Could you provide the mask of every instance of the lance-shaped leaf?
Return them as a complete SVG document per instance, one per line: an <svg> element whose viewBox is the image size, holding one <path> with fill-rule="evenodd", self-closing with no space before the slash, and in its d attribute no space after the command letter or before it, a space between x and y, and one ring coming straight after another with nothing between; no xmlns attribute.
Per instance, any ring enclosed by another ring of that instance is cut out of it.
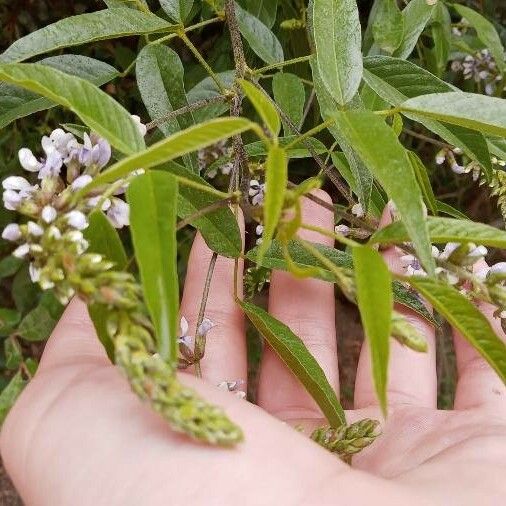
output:
<svg viewBox="0 0 506 506"><path fill-rule="evenodd" d="M27 341L38 342L48 339L54 329L62 314L64 308L51 291L47 291L42 293L40 300L36 307L23 317L17 329L16 333Z"/></svg>
<svg viewBox="0 0 506 506"><path fill-rule="evenodd" d="M264 23L267 27L272 28L276 19L277 10L278 6L278 0L238 0L238 3L245 9Z"/></svg>
<svg viewBox="0 0 506 506"><path fill-rule="evenodd" d="M1 392L0 395L0 425L3 423L8 413L14 404L28 382L23 378L21 371L18 371L11 379L9 382Z"/></svg>
<svg viewBox="0 0 506 506"><path fill-rule="evenodd" d="M415 47L417 42L425 27L431 18L434 7L434 5L430 5L426 0L411 0L402 12L404 20L404 37L402 42L395 52L394 56L405 59L409 56Z"/></svg>
<svg viewBox="0 0 506 506"><path fill-rule="evenodd" d="M134 35L168 31L172 30L174 26L153 14L123 7L122 8L106 9L100 11L68 17L29 34L13 43L5 52L0 55L0 62L19 62L40 54L71 46L75 46L96 41Z"/></svg>
<svg viewBox="0 0 506 506"><path fill-rule="evenodd" d="M259 90L251 83L245 80L241 80L240 83L245 94L251 102L263 121L274 137L275 137L279 134L281 123L278 113L276 109L265 93Z"/></svg>
<svg viewBox="0 0 506 506"><path fill-rule="evenodd" d="M240 257L242 250L241 234L234 214L230 208L226 207L207 213L189 223L200 231L209 248L220 255L233 258ZM208 208L220 200L218 197L207 192L181 183L179 187L178 202L178 214L180 218L184 219L194 215L202 209ZM165 170L174 175L179 176L205 187L212 188L210 184L202 178L192 173L183 166L173 162L160 166L160 170Z"/></svg>
<svg viewBox="0 0 506 506"><path fill-rule="evenodd" d="M118 271L125 270L127 263L127 257L124 248L117 231L101 211L95 210L89 215L89 226L84 232L86 240L89 242L89 251L102 255L105 259L114 263L114 269ZM107 321L110 315L109 309L105 305L93 304L88 307L89 313L100 341L104 347L111 361L114 361L114 346L107 329Z"/></svg>
<svg viewBox="0 0 506 506"><path fill-rule="evenodd" d="M0 83L0 128L4 127L16 119L27 116L33 113L54 107L56 103L35 93L26 90L17 86L5 83ZM110 81L119 75L118 71L113 67L105 63L95 59L84 56L67 54L43 59L39 63L56 69L71 75L77 76L92 82L95 86L100 86Z"/></svg>
<svg viewBox="0 0 506 506"><path fill-rule="evenodd" d="M177 247L176 232L177 198L178 187L176 179L170 174L157 171L151 171L134 179L127 190L127 198L130 205L130 224L136 259L139 266L144 296L155 330L158 344L158 350L163 359L172 365L177 363L178 316L179 306L179 289L177 269Z"/></svg>
<svg viewBox="0 0 506 506"><path fill-rule="evenodd" d="M303 116L305 101L305 92L304 85L299 77L293 74L285 72L280 72L274 75L272 83L274 98L277 104L296 126L299 126ZM288 125L284 125L284 134L289 136L292 132Z"/></svg>
<svg viewBox="0 0 506 506"><path fill-rule="evenodd" d="M456 91L457 89L420 67L411 62L396 58L381 56L364 58L364 80L376 93L389 103L397 107L408 99L423 95ZM458 126L439 122L410 112L407 117L420 123L452 145L461 148L467 156L481 164L489 175L493 171L490 159L490 155L485 138L481 133Z"/></svg>
<svg viewBox="0 0 506 506"><path fill-rule="evenodd" d="M218 118L186 129L158 142L141 152L121 160L93 179L93 181L80 192L85 193L95 187L121 178L140 168L148 169L180 157L186 154L199 150L252 128L254 124L244 118Z"/></svg>
<svg viewBox="0 0 506 506"><path fill-rule="evenodd" d="M501 73L505 73L506 71L505 50L500 37L494 25L487 19L475 10L463 5L453 4L454 9L464 18L468 21L471 26L475 29L478 37L485 46L485 47L489 49Z"/></svg>
<svg viewBox="0 0 506 506"><path fill-rule="evenodd" d="M184 85L184 69L178 54L166 46L158 44L145 46L138 55L136 62L136 75L138 87L143 101L152 120L162 118L174 110L189 106ZM192 126L195 122L192 113L189 112L178 116L172 120L161 124L158 127L166 137L176 132ZM198 163L195 155L186 155L185 163L193 172L198 173Z"/></svg>
<svg viewBox="0 0 506 506"><path fill-rule="evenodd" d="M130 114L115 100L88 81L65 73L47 66L36 64L2 64L0 68L0 79L22 87L44 96L55 102L67 107L80 117L82 121L98 134L106 139L122 153L129 154L142 150L145 146L144 140Z"/></svg>
<svg viewBox="0 0 506 506"><path fill-rule="evenodd" d="M312 20L313 36L316 49L317 64L321 78L328 92L338 104L343 105L351 101L358 90L362 77L361 30L357 5L355 0L313 0Z"/></svg>
<svg viewBox="0 0 506 506"><path fill-rule="evenodd" d="M353 249L353 261L355 269L356 291L356 296L366 337L368 341L371 356L372 374L377 396L384 414L386 414L387 404L387 390L391 324L393 307L392 280L388 268L380 254L376 251L366 246L361 246Z"/></svg>
<svg viewBox="0 0 506 506"><path fill-rule="evenodd" d="M283 49L278 39L270 29L256 17L236 4L235 11L241 35L245 38L252 50L266 63L271 64L282 62L284 59Z"/></svg>
<svg viewBox="0 0 506 506"><path fill-rule="evenodd" d="M248 302L238 302L241 307L255 327L263 336L271 347L302 384L318 405L332 427L339 427L346 423L345 415L334 390L329 383L322 368L307 349L302 340L287 327L264 310Z"/></svg>
<svg viewBox="0 0 506 506"><path fill-rule="evenodd" d="M506 383L506 345L495 333L490 323L480 310L469 300L452 287L439 281L427 278L411 277L407 281L425 297L432 306L476 349L498 374L502 381Z"/></svg>
<svg viewBox="0 0 506 506"><path fill-rule="evenodd" d="M299 241L290 241L288 245L288 252L294 265L301 270L312 269L312 277L334 283L336 282L335 274L305 249ZM394 280L392 286L395 302L412 310L432 324L438 325L433 316L421 301L418 295L398 281ZM258 246L250 250L246 256L249 260L265 267L290 272L290 267L284 255L282 245L275 239L265 253L260 264L258 257ZM353 269L353 259L351 254L346 252L315 243L311 244L338 268Z"/></svg>
<svg viewBox="0 0 506 506"><path fill-rule="evenodd" d="M413 98L400 105L401 111L415 113L425 117L461 126L484 133L501 137L506 137L506 100L472 93L454 92L455 93L437 93Z"/></svg>
<svg viewBox="0 0 506 506"><path fill-rule="evenodd" d="M424 201L428 208L434 215L438 214L437 204L435 196L432 188L427 169L416 153L409 151L408 156L414 171L416 179L424 197Z"/></svg>
<svg viewBox="0 0 506 506"><path fill-rule="evenodd" d="M396 0L379 0L376 7L375 16L372 25L372 31L375 42L380 48L390 53L392 53L399 47L403 40L404 36L404 17L399 8Z"/></svg>
<svg viewBox="0 0 506 506"><path fill-rule="evenodd" d="M431 241L435 243L458 242L472 242L487 246L506 249L506 232L491 226L469 220L462 220L450 218L436 217L429 217L427 221L429 234ZM406 229L402 221L398 221L391 224L384 228L377 231L370 239L370 243L390 243L399 244L409 240Z"/></svg>
<svg viewBox="0 0 506 506"><path fill-rule="evenodd" d="M173 20L178 23L184 23L188 17L191 11L193 6L194 0L160 0L160 4L162 8L169 17Z"/></svg>
<svg viewBox="0 0 506 506"><path fill-rule="evenodd" d="M265 176L266 188L264 200L264 229L262 241L259 252L260 262L264 253L272 241L276 229L282 213L288 179L288 159L285 150L273 144L270 148L265 166L266 175Z"/></svg>
<svg viewBox="0 0 506 506"><path fill-rule="evenodd" d="M340 118L341 131L348 143L352 145L361 158L378 180L397 207L403 219L412 241L422 263L428 272L434 272L434 261L431 254L431 248L424 213L422 195L406 152L392 129L385 123L383 119L373 113L365 111L351 111L344 113L337 113ZM370 143L370 139L375 139L374 143Z"/></svg>

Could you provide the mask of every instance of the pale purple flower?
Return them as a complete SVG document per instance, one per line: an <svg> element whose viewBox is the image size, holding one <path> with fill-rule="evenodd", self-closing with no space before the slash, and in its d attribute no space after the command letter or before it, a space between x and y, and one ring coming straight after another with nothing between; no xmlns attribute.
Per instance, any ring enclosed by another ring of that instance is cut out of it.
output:
<svg viewBox="0 0 506 506"><path fill-rule="evenodd" d="M21 245L12 252L12 255L18 258L24 259L30 252L30 246L26 243Z"/></svg>
<svg viewBox="0 0 506 506"><path fill-rule="evenodd" d="M9 224L3 229L1 237L5 240L12 241L16 241L21 238L22 234L21 235L21 230L18 224L12 223L10 224Z"/></svg>
<svg viewBox="0 0 506 506"><path fill-rule="evenodd" d="M86 174L78 177L72 182L71 186L74 191L76 191L83 188L89 184L92 180L92 176Z"/></svg>
<svg viewBox="0 0 506 506"><path fill-rule="evenodd" d="M87 200L87 205L91 208L96 208L99 204L102 199L102 196L95 196L97 197L92 197ZM111 200L107 197L103 202L101 206L101 210L103 211L107 211L111 206Z"/></svg>
<svg viewBox="0 0 506 506"><path fill-rule="evenodd" d="M335 226L335 233L338 234L339 234L345 237L349 235L350 231L350 229L347 225L343 224L342 224Z"/></svg>
<svg viewBox="0 0 506 506"><path fill-rule="evenodd" d="M29 273L32 283L36 283L40 280L41 270L38 268L32 263L30 263L29 266Z"/></svg>
<svg viewBox="0 0 506 506"><path fill-rule="evenodd" d="M106 166L110 159L111 155L111 147L108 141L94 134L89 135L85 133L84 136L84 143L79 152L79 162L86 167L94 165L101 169Z"/></svg>
<svg viewBox="0 0 506 506"><path fill-rule="evenodd" d="M189 329L189 325L187 319L183 316L180 320L180 335L178 339L178 344L183 344L189 347L192 345L192 340L191 336L188 335Z"/></svg>
<svg viewBox="0 0 506 506"><path fill-rule="evenodd" d="M207 336L208 332L216 325L208 318L204 318L199 326L197 330L197 334L202 337L203 337Z"/></svg>
<svg viewBox="0 0 506 506"><path fill-rule="evenodd" d="M351 210L351 213L359 218L363 217L365 214L365 213L361 204L359 203L358 203L354 205Z"/></svg>
<svg viewBox="0 0 506 506"><path fill-rule="evenodd" d="M263 205L266 187L265 183L261 184L258 180L251 180L250 182L249 195L252 199L251 200L253 206Z"/></svg>
<svg viewBox="0 0 506 506"><path fill-rule="evenodd" d="M30 172L37 172L41 169L43 165L34 155L30 149L26 148L19 149L18 155L19 161L22 167L26 170Z"/></svg>
<svg viewBox="0 0 506 506"><path fill-rule="evenodd" d="M115 228L121 228L129 225L129 205L124 201L120 199L116 198L111 198L111 204L106 213L108 218Z"/></svg>
<svg viewBox="0 0 506 506"><path fill-rule="evenodd" d="M30 220L27 224L28 233L33 236L35 237L39 237L43 235L44 231L42 227L36 223Z"/></svg>
<svg viewBox="0 0 506 506"><path fill-rule="evenodd" d="M82 230L88 227L88 222L86 216L82 212L77 210L73 210L66 214L67 222L68 220L69 225L78 230Z"/></svg>
<svg viewBox="0 0 506 506"><path fill-rule="evenodd" d="M59 176L61 169L63 165L63 159L60 153L54 149L49 152L45 161L42 167L39 172L39 180L47 177L54 177Z"/></svg>
<svg viewBox="0 0 506 506"><path fill-rule="evenodd" d="M55 208L49 205L46 205L42 210L41 215L42 219L47 223L51 223L55 220L57 216L57 212Z"/></svg>

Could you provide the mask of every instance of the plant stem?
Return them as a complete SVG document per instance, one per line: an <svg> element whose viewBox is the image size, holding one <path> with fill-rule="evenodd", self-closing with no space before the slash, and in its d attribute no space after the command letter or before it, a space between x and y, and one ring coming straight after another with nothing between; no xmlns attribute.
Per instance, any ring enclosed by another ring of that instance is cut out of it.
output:
<svg viewBox="0 0 506 506"><path fill-rule="evenodd" d="M431 144L435 145L439 147L451 149L454 147L452 145L437 140L416 132L407 128L404 128L403 131L407 134L413 137L424 141Z"/></svg>
<svg viewBox="0 0 506 506"><path fill-rule="evenodd" d="M359 244L352 240L347 238L340 234L337 234L326 229L321 227L305 224L300 224L302 229L313 231L325 236L333 239L348 246L353 247L359 246L357 245Z"/></svg>
<svg viewBox="0 0 506 506"><path fill-rule="evenodd" d="M217 22L223 21L223 17L216 17L211 19L200 22L185 28L181 26L181 30L187 33L195 30ZM160 38L154 41L151 41L150 44L151 45L159 44L178 37L180 32L173 32L166 36Z"/></svg>
<svg viewBox="0 0 506 506"><path fill-rule="evenodd" d="M218 96L193 102L193 103L170 112L163 116L155 119L146 125L148 131L181 115L192 112L213 104L226 101L227 97L223 95L218 95Z"/></svg>
<svg viewBox="0 0 506 506"><path fill-rule="evenodd" d="M316 96L316 92L315 89L312 89L307 103L304 110L303 115L299 124L298 127L299 130L302 130L303 127L313 103Z"/></svg>
<svg viewBox="0 0 506 506"><path fill-rule="evenodd" d="M285 145L285 149L288 150L312 136L327 128L335 123L335 119L331 119L324 122L317 126L302 134L293 141L286 146Z"/></svg>
<svg viewBox="0 0 506 506"><path fill-rule="evenodd" d="M310 60L311 55L306 55L308 56L303 56L280 62L269 65L252 71L252 75L259 75L274 69L281 68L299 63L305 62Z"/></svg>
<svg viewBox="0 0 506 506"><path fill-rule="evenodd" d="M234 196L229 193L225 193L209 185L205 185L184 177L182 176L174 175L178 183L194 188L198 190L203 191L223 199L233 198Z"/></svg>
<svg viewBox="0 0 506 506"><path fill-rule="evenodd" d="M225 199L214 202L211 204L200 209L182 220L178 222L176 229L178 231L182 229L196 220L202 217L215 211L223 208L228 206L236 197L231 197L226 199Z"/></svg>

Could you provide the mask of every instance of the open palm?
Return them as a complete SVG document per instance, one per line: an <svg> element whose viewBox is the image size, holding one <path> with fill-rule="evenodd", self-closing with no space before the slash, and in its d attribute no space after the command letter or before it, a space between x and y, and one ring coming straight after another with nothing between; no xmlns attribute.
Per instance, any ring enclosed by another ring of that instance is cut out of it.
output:
<svg viewBox="0 0 506 506"><path fill-rule="evenodd" d="M459 379L454 411L437 411L436 403L437 390L433 328L413 314L406 315L427 337L430 352L421 355L392 342L389 384L389 416L383 427L383 435L369 448L354 458L351 468L285 423L303 424L307 432L324 423L320 411L299 382L268 347L264 351L258 389L259 408L213 386L222 382L247 379L246 345L243 316L233 300L233 262L219 258L214 274L206 316L217 324L209 333L202 381L183 373L180 378L214 403L220 404L245 431L245 442L234 449L225 450L197 444L171 431L164 421L136 398L119 372L108 361L97 340L83 303L73 300L48 343L38 372L4 424L0 447L7 468L27 505L191 505L274 505L386 504L501 505L506 495L506 389L491 370L459 336L455 336ZM318 280L298 280L285 273L274 272L272 278L268 310L300 336L321 365L333 387L339 389L335 326L334 294L332 285ZM199 236L193 245L181 311L194 326L211 253ZM365 345L360 358L355 394L356 410L346 413L350 422L366 417L381 418L371 381L368 351ZM333 216L327 211L306 200L303 215L307 223L333 229ZM392 268L396 269L397 255L393 249L384 253ZM305 239L329 243L327 239L306 231ZM492 319L490 307L482 309Z"/></svg>

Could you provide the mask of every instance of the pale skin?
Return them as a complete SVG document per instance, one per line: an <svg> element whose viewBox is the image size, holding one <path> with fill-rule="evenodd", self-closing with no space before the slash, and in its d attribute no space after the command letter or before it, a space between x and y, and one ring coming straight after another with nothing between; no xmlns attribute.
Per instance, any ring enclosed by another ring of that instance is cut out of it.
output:
<svg viewBox="0 0 506 506"><path fill-rule="evenodd" d="M1 452L7 469L27 506L232 505L429 505L501 505L506 496L506 389L489 367L458 334L454 334L459 379L454 411L437 411L434 333L430 326L413 314L407 316L427 337L430 352L420 355L393 342L388 386L389 416L383 423L383 434L376 443L354 459L351 468L289 426L303 423L307 431L326 422L306 391L268 348L264 351L258 390L258 407L213 386L225 380L246 379L246 350L243 317L233 299L233 260L218 259L206 315L218 325L208 334L208 345L202 365L204 381L182 372L180 379L220 406L244 429L245 441L234 449L221 449L192 442L170 430L164 421L130 391L127 381L108 361L97 340L83 303L75 300L70 304L46 347L38 373L7 418L1 433ZM321 281L295 279L283 272L273 273L269 303L270 312L293 329L319 361L333 387L339 390L333 286ZM181 311L194 326L197 316L210 253L200 236L193 245ZM354 410L346 413L350 422L366 417L381 418L371 380L367 347L363 348L358 368ZM333 230L332 214L306 199L304 203L304 222ZM392 269L398 268L398 253L392 249L383 252ZM501 337L505 338L489 307L482 307ZM329 239L307 231L304 237L330 245Z"/></svg>

